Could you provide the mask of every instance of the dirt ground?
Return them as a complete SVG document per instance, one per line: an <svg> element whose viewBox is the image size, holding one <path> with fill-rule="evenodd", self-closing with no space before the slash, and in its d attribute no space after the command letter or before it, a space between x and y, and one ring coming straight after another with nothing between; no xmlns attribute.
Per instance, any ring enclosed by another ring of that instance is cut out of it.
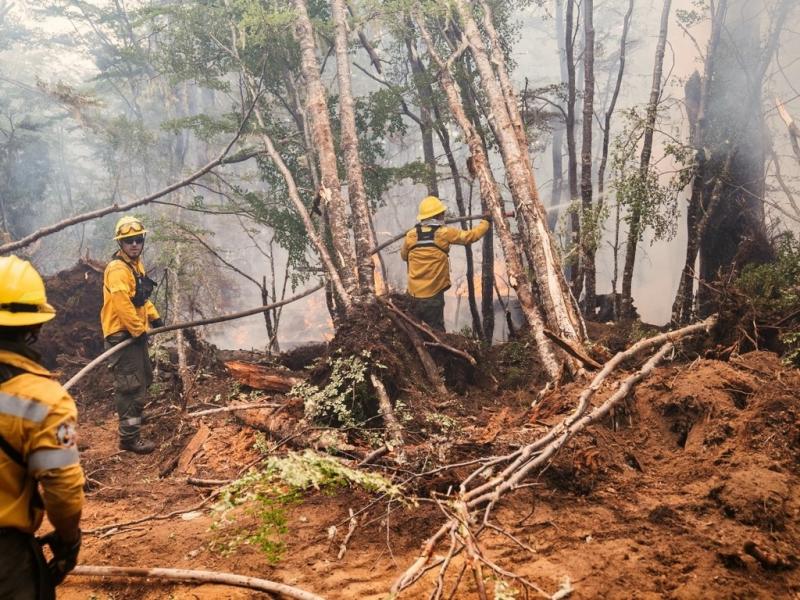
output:
<svg viewBox="0 0 800 600"><path fill-rule="evenodd" d="M574 598L800 598L800 434L799 371L783 366L775 353L753 352L726 361L680 356L654 371L608 419L578 435L547 467L497 504L492 519L505 533L488 530L479 538L485 557L554 594L568 577ZM145 433L159 443L156 453L142 457L118 451L110 377L102 367L74 391L80 410L80 446L88 480L81 564L204 569L265 578L300 587L327 598L387 598L392 584L417 557L422 543L439 528L444 518L431 497L442 497L471 471L465 465L413 480L404 489L419 498L418 507L406 507L353 487L306 491L280 508L281 523L267 548L245 539L259 527L259 505L247 504L223 514L213 493L263 456L257 447L271 447L276 456L305 445L298 419L302 410L298 400L243 388L208 358L194 371L195 383L189 398L190 412L238 401L274 401L286 408L252 411L247 418L227 412L193 419L179 413L172 372L164 372L154 388ZM571 411L586 381L572 383L551 392L532 407L540 388L529 343L520 340L492 348L479 375L459 379L459 392L444 400L432 397L419 380L395 385L412 418L404 426L408 463L400 466L389 457L368 468L399 481L414 472L506 453L536 438ZM58 594L67 600L260 598L264 594L223 586L70 576ZM462 563L458 557L447 576L444 597L478 598L473 581L465 575L452 595ZM336 455L342 462L355 465L370 449L352 438ZM404 594L403 598L429 598L437 572L433 570ZM611 394L622 373L603 386L594 404ZM355 529L339 559L352 511L357 512ZM206 438L189 461L184 450L199 435ZM296 370L307 362L296 351L289 361ZM519 598L528 598L522 585L507 578ZM143 518L141 523L109 527ZM67 355L66 365L81 360ZM487 580L491 599L495 582Z"/></svg>
<svg viewBox="0 0 800 600"><path fill-rule="evenodd" d="M783 368L774 354L751 353L729 363L702 360L660 368L611 420L583 434L525 489L519 490L498 505L495 518L516 541L494 533L481 538L488 557L554 593L568 576L577 598L800 598L800 573L795 569L768 569L743 550L748 542L791 561L800 548L800 425L796 392L800 376ZM421 542L435 531L442 518L435 508L423 503L415 510L381 502L363 512L342 560L336 558L349 520L348 511L368 507L373 497L356 489L308 493L289 509L282 557L273 565L260 549L244 544L227 553L225 544L254 525L255 516L242 509L234 524L218 525L212 501L197 509L209 490L187 484L188 475L211 480L235 477L243 465L259 457L253 446L258 432L226 414L202 418L211 434L187 472L159 477L169 459L202 423L181 421L174 411L149 427L160 441L159 451L147 458L118 453L110 397L110 388L79 395L84 462L91 486L83 527L87 529L185 509L188 513L115 531L86 535L81 563L88 564L209 569L262 577L294 585L330 598L384 598L396 577L415 559ZM467 399L473 411L454 405L441 410L457 423L442 445L444 463L457 462L465 457L498 454L532 437L546 424L556 423L574 403L581 386L574 383L547 397L535 411L528 410L532 393L525 388ZM213 585L169 585L126 580L112 582L73 577L61 589L61 598L256 598L256 593ZM423 496L457 482L467 471L456 470L416 490ZM211 401L225 386L219 381L200 390L196 402ZM403 597L428 598L432 584L424 579ZM456 597L476 597L472 586L463 582ZM330 526L338 526L333 541L327 535ZM156 402L151 414L169 409Z"/></svg>

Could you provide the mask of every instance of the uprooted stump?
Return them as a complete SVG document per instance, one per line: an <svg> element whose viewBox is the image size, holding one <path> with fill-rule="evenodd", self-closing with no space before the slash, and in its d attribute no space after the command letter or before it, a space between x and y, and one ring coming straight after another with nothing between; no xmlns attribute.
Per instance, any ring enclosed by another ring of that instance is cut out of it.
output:
<svg viewBox="0 0 800 600"><path fill-rule="evenodd" d="M460 336L428 331L426 326L413 319L403 309L399 298L397 306L392 301L365 304L338 325L335 337L328 343L326 352L310 370L307 383L291 392L304 398L306 416L318 423L352 431L354 423L364 423L367 429L381 428L381 424L391 430L387 438L398 440L403 420L413 421L426 410L432 410L450 400L450 390L462 391L480 377L481 349L478 342ZM387 407L394 407L402 395L404 406L400 406L404 413L400 416L387 414Z"/></svg>

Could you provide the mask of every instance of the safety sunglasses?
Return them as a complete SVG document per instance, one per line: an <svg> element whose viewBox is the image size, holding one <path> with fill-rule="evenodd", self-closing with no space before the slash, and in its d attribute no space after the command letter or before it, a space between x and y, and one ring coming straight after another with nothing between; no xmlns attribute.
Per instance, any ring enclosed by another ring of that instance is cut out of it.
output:
<svg viewBox="0 0 800 600"><path fill-rule="evenodd" d="M145 239L143 235L133 237L125 238L121 240L123 244L129 245L138 244L143 244Z"/></svg>
<svg viewBox="0 0 800 600"><path fill-rule="evenodd" d="M129 223L121 226L118 231L118 235L122 235L125 236L134 233L142 232L145 228L139 223Z"/></svg>

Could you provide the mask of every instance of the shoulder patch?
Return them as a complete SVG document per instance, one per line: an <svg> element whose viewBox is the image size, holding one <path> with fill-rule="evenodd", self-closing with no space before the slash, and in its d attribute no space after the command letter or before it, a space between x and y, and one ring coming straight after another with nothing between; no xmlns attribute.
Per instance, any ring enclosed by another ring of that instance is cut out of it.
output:
<svg viewBox="0 0 800 600"><path fill-rule="evenodd" d="M77 441L77 436L75 424L74 422L70 420L59 425L56 432L56 438L59 445L64 448L70 448L75 446Z"/></svg>

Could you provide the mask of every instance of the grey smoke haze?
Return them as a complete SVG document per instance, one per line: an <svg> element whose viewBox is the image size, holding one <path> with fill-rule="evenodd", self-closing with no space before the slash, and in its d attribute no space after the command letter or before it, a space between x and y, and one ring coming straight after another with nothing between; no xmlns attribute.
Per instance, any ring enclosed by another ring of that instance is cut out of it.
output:
<svg viewBox="0 0 800 600"><path fill-rule="evenodd" d="M119 168L110 173L97 153L90 123L69 123L47 134L52 157L58 156L41 205L31 206L32 222L37 227L53 222L58 207L69 213L133 197L160 187L161 182L175 179L167 163L154 166L150 178L120 158ZM676 23L676 11L696 8L694 0L674 0L664 71L667 77L663 101L669 108L660 121L660 132L656 135L653 160L664 173L674 169L663 156L662 143L672 138L686 141L689 128L682 109L683 84L695 69L703 71L695 42L703 52L708 35L708 22L691 27L692 40ZM60 82L79 87L97 73L89 54L65 50L64 46L32 46L19 39L1 50L0 85L5 90L35 89L37 79L52 83ZM632 286L635 302L645 322L666 323L677 286L686 239L684 217L681 212L675 239L651 244L649 234L641 244ZM518 15L522 27L512 55L516 65L513 75L519 89L560 83L561 76L551 1L540 7L533 5ZM800 79L800 45L797 34L787 30L766 79L764 104L767 122L787 183L797 185L800 179L784 127L772 108L771 97L783 97L794 116L800 115L800 91L792 84ZM626 75L617 110L643 106L647 102L661 2L654 0L637 1L631 28ZM116 215L46 238L31 251L43 269L49 273L68 266L88 250L95 258L104 258L113 248L108 235ZM321 291L312 298L285 309L279 338L282 345L327 337L332 331ZM427 194L423 186L405 183L390 189L374 219L380 240L411 227L419 200ZM226 258L258 280L265 272L263 262L231 220L208 216L197 222L215 233L214 244L227 249ZM596 5L597 42L605 58L615 55L627 0L609 0ZM266 336L262 317L253 317L231 326L220 326L210 329L212 340L229 347L263 347ZM451 254L454 286L447 296L448 329L457 330L470 323L465 297L458 310L465 272L462 250L455 248ZM242 310L262 303L256 287L231 275L217 303L206 310ZM551 136L545 132L535 144L532 155L542 196L548 199L553 176L551 169ZM30 5L19 2L11 13L21 25L40 30L54 40L72 30L70 24L54 19L34 22ZM387 140L388 154L397 165L423 156L416 126L411 122L405 140ZM609 222L597 255L598 293L610 293L612 257L608 243L613 224ZM405 265L398 258L396 246L384 252L392 286L404 289ZM749 10L748 18L762 18L762 28L767 27L766 1L736 1L731 10ZM596 106L598 117L604 113L610 74L598 68ZM40 105L26 107L44 119L65 109L42 96ZM768 202L787 207L786 197L770 174L767 193ZM108 100L96 110L108 118L128 110L118 101ZM145 121L155 132L166 115L145 104ZM440 194L455 213L454 195L444 167ZM355 70L356 94L376 88L377 84ZM186 165L201 164L209 148L196 148L186 158ZM249 165L233 170L242 182L256 186ZM770 209L770 218L784 228L796 228L797 223ZM140 211L154 220L165 209L152 206ZM473 212L480 212L477 186L472 191ZM219 111L224 110L230 99L219 95L215 101ZM595 128L595 155L599 155L600 130ZM281 273L286 254L279 252L277 270ZM623 125L618 114L611 125L616 132ZM458 161L463 166L467 154L460 145ZM27 108L19 103L11 107L18 114ZM454 140L460 140L459 131L450 129ZM732 89L728 91L735 99L742 90ZM155 241L149 249L153 256L158 249ZM480 268L480 252L476 252L476 269ZM330 64L326 75L331 79L334 72ZM615 72L616 64L612 61L606 66ZM502 319L496 321L501 336ZM357 61L368 64L363 55Z"/></svg>

